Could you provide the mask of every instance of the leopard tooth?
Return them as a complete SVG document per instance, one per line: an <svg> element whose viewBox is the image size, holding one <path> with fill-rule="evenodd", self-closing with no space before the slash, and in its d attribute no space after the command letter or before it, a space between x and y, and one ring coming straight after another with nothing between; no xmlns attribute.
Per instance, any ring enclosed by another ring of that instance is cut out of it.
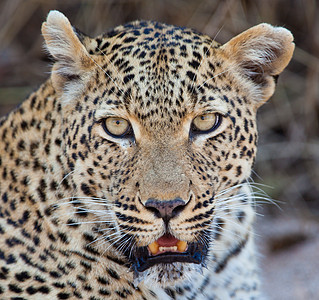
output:
<svg viewBox="0 0 319 300"><path fill-rule="evenodd" d="M159 245L156 241L148 245L148 247L150 251L153 255L157 254L159 250Z"/></svg>
<svg viewBox="0 0 319 300"><path fill-rule="evenodd" d="M183 252L186 251L187 247L187 242L179 240L177 243L177 248L179 252Z"/></svg>
<svg viewBox="0 0 319 300"><path fill-rule="evenodd" d="M177 252L177 248L178 250L177 246L173 246L165 247L160 246L159 249L160 252L167 252L165 251Z"/></svg>

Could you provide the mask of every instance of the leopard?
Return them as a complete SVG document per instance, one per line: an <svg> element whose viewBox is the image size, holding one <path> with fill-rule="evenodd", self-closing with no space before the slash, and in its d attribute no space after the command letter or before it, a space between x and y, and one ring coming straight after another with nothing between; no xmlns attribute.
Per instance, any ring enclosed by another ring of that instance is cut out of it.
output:
<svg viewBox="0 0 319 300"><path fill-rule="evenodd" d="M255 245L254 224L258 195L251 187L251 172L256 157L257 133L256 112L274 93L278 75L285 69L292 57L294 49L293 37L289 30L264 23L251 27L223 44L195 30L151 21L135 21L119 26L93 38L76 29L62 12L52 10L41 27L46 49L52 60L52 70L48 79L15 109L0 119L0 299L206 299L262 299L258 251Z"/></svg>

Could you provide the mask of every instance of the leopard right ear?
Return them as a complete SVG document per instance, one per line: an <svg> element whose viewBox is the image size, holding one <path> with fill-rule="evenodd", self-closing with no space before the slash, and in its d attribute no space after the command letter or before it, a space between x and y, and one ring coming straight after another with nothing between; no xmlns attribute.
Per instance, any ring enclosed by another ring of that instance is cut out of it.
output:
<svg viewBox="0 0 319 300"><path fill-rule="evenodd" d="M48 15L46 22L43 23L42 28L42 33L44 37L47 49L55 60L51 76L54 87L59 92L63 92L67 98L75 96L81 92L85 85L86 80L88 80L91 70L94 65L94 61L90 56L85 47L81 42L69 21L63 14L58 11L52 10Z"/></svg>
<svg viewBox="0 0 319 300"><path fill-rule="evenodd" d="M232 64L229 68L233 71L237 71L239 75L238 78L244 78L243 86L249 85L249 91L252 91L257 106L263 104L273 94L275 86L275 82L274 78L281 73L288 64L292 57L294 49L293 36L287 29L280 27L276 27L263 23L249 29L235 37L221 47L222 50Z"/></svg>

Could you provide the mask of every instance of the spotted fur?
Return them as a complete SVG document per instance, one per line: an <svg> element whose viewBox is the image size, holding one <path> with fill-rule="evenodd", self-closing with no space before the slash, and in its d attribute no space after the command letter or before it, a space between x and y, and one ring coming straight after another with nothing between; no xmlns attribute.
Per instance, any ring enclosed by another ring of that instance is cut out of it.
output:
<svg viewBox="0 0 319 300"><path fill-rule="evenodd" d="M12 113L1 119L0 136L0 299L255 299L259 297L259 284L253 239L254 197L247 182L256 153L257 132L255 119L257 109L273 94L276 76L287 66L293 51L292 35L285 29L262 24L247 30L224 45L220 45L208 37L192 30L149 21L139 21L120 26L96 38L89 38L72 27L65 16L52 10L42 28L47 48L55 61L50 78ZM201 264L176 262L156 265L142 272L135 270L133 262L138 249L148 245L167 232L180 240L201 245L207 249ZM130 121L132 133L121 137L113 136L106 132L102 122L111 115ZM211 132L197 132L191 129L194 117L207 113L219 115L222 121ZM166 221L147 205L149 199L155 199L164 205L176 198L185 203Z"/></svg>

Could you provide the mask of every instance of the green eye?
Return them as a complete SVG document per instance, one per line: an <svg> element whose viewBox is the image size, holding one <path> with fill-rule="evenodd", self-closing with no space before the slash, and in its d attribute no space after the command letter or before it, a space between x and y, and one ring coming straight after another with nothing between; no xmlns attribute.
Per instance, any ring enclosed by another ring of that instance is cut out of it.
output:
<svg viewBox="0 0 319 300"><path fill-rule="evenodd" d="M126 120L122 118L118 117L108 117L102 121L102 125L107 134L111 135L111 136L119 138L127 136L132 134L132 128L129 122Z"/></svg>
<svg viewBox="0 0 319 300"><path fill-rule="evenodd" d="M203 133L207 133L211 132L215 130L220 126L222 119L221 115L217 113L208 113L210 114L206 114L200 115L194 118L192 123L191 130L195 133L199 133L199 134Z"/></svg>

